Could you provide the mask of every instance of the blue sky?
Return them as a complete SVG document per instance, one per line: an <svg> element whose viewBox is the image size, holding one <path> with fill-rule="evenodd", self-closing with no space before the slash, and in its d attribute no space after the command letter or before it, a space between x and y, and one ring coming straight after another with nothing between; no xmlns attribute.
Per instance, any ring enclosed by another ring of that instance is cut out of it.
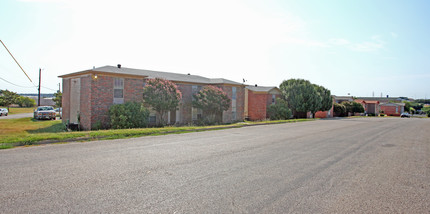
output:
<svg viewBox="0 0 430 214"><path fill-rule="evenodd" d="M368 0L358 1L325 0L279 1L226 0L210 1L187 0L179 1L144 1L124 0L120 1L84 0L3 0L0 4L0 38L8 47L34 82L29 81L2 46L0 49L0 88L20 92L38 92L34 86L38 84L38 69L42 67L42 93L53 93L61 81L57 76L100 66L121 64L125 67L194 74L214 78L220 77L239 82L246 78L246 84L270 86L278 86L284 80L292 78L302 78L326 87L335 95L372 96L407 96L413 98L430 98L430 26L429 21L430 1L421 0L399 1Z"/></svg>

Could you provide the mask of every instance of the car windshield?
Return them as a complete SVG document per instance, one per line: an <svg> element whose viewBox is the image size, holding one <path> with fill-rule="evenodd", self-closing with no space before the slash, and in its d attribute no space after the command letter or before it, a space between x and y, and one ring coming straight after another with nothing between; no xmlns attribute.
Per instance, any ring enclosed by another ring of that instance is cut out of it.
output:
<svg viewBox="0 0 430 214"><path fill-rule="evenodd" d="M40 107L39 106L38 111L42 111L53 110L53 107L48 106L46 107Z"/></svg>

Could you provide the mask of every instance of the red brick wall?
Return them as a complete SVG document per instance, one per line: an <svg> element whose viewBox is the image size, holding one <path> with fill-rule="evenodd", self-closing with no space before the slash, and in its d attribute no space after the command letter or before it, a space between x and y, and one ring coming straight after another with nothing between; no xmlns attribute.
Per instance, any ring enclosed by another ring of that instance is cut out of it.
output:
<svg viewBox="0 0 430 214"><path fill-rule="evenodd" d="M267 107L268 100L269 94L261 94L255 93L249 90L248 93L248 116L250 120L262 120L266 119ZM271 101L271 94L270 96L270 103Z"/></svg>
<svg viewBox="0 0 430 214"><path fill-rule="evenodd" d="M315 113L315 118L327 118L327 115L328 111L319 111Z"/></svg>
<svg viewBox="0 0 430 214"><path fill-rule="evenodd" d="M91 128L91 99L92 95L91 86L92 80L91 76L84 76L86 77L81 77L80 102L81 100L80 107L80 123L81 129L86 130L90 130Z"/></svg>
<svg viewBox="0 0 430 214"><path fill-rule="evenodd" d="M236 106L237 116L237 121L244 121L245 117L244 113L245 105L245 87L243 86L236 86L237 96Z"/></svg>
<svg viewBox="0 0 430 214"><path fill-rule="evenodd" d="M143 79L137 79L125 78L124 83L124 102L130 102L132 101L141 103L142 101L143 103Z"/></svg>
<svg viewBox="0 0 430 214"><path fill-rule="evenodd" d="M222 119L223 123L229 123L237 121L243 121L244 119L244 114L245 94L245 87L243 86L237 86L219 85L215 85L220 88L227 94L230 99L232 99L232 87L236 87L236 120L234 120L232 110L232 104L230 104L230 106L228 110L223 112Z"/></svg>
<svg viewBox="0 0 430 214"><path fill-rule="evenodd" d="M315 113L315 118L325 118L330 117L330 118L334 117L334 109L332 104L332 108L328 111L319 111ZM330 115L326 115L329 113L330 111Z"/></svg>
<svg viewBox="0 0 430 214"><path fill-rule="evenodd" d="M182 94L182 99L180 103L180 123L185 124L192 123L192 86L198 84L187 84L177 83L178 88ZM244 121L244 106L245 98L244 96L245 92L244 87L236 86L236 121ZM232 106L230 105L229 109L223 113L223 122L233 122L232 111ZM216 87L222 88L231 99L232 95L232 86L216 85ZM203 87L205 85L197 85ZM175 120L172 117L171 120Z"/></svg>
<svg viewBox="0 0 430 214"><path fill-rule="evenodd" d="M102 127L107 128L110 124L108 111L110 106L113 105L113 88L114 78L109 76L103 76L99 75L97 79L93 81L91 89L93 95L91 101L91 124L90 128L100 120ZM124 80L124 89L127 84L125 79ZM126 94L125 89L123 94ZM81 108L82 110L82 105Z"/></svg>
<svg viewBox="0 0 430 214"><path fill-rule="evenodd" d="M380 108L386 115L391 116L400 116L400 108L402 108L400 105L398 108L398 112L396 112L396 106L380 106Z"/></svg>
<svg viewBox="0 0 430 214"><path fill-rule="evenodd" d="M187 124L192 123L192 85L190 84L177 84L179 90L181 91L182 95L182 99L180 102L180 124Z"/></svg>

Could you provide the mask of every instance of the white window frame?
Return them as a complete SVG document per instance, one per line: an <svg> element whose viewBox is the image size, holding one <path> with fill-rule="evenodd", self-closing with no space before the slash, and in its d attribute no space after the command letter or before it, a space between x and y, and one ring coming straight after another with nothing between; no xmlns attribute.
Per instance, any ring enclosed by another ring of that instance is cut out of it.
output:
<svg viewBox="0 0 430 214"><path fill-rule="evenodd" d="M114 78L114 83L113 103L116 104L123 104L124 102L124 78ZM117 90L122 90L122 97L116 97L116 93L114 92Z"/></svg>

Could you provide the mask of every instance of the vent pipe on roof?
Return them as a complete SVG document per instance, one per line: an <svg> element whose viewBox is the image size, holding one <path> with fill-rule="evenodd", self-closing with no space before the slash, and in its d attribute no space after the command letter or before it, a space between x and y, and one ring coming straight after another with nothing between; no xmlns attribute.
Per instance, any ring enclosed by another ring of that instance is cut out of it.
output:
<svg viewBox="0 0 430 214"><path fill-rule="evenodd" d="M186 74L189 75L190 75L190 73Z"/></svg>
<svg viewBox="0 0 430 214"><path fill-rule="evenodd" d="M117 67L120 68L121 68L121 64L118 64Z"/></svg>
<svg viewBox="0 0 430 214"><path fill-rule="evenodd" d="M256 87L258 87L256 83L255 86Z"/></svg>

